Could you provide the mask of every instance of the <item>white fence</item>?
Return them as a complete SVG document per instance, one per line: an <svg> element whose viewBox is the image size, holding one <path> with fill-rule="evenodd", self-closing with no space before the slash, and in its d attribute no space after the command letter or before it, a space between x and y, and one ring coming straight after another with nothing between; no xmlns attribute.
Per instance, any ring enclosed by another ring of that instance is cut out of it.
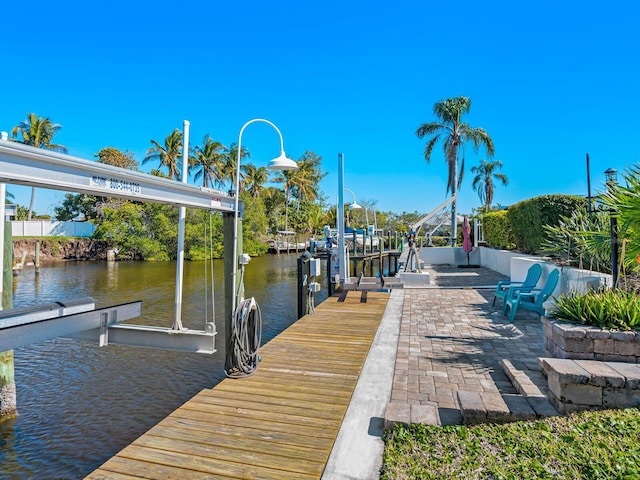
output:
<svg viewBox="0 0 640 480"><path fill-rule="evenodd" d="M95 230L95 224L88 222L80 222L68 221L64 222L49 220L33 220L29 221L12 221L12 237L34 237L57 236L82 237L91 237Z"/></svg>

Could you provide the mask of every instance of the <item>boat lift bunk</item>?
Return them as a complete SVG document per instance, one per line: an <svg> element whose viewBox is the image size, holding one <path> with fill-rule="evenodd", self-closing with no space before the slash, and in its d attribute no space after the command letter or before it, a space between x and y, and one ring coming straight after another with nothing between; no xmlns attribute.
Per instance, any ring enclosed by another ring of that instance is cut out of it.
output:
<svg viewBox="0 0 640 480"><path fill-rule="evenodd" d="M201 331L183 328L180 319L181 311L181 262L184 254L179 251L176 293L176 308L174 325L168 328L120 323L140 316L142 301L96 309L92 298L0 311L0 351L7 350L57 337L66 337L97 342L102 346L110 343L211 354L215 352L216 325L209 321ZM0 138L0 183L14 184L139 201L145 201L231 213L235 212L235 198L220 191L196 186L33 147ZM188 144L188 122L185 122L185 144Z"/></svg>

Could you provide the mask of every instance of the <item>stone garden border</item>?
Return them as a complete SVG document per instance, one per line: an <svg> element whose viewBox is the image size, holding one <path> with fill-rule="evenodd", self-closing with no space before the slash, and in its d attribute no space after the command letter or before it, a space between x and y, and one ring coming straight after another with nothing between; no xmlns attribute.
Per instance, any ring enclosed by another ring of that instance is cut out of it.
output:
<svg viewBox="0 0 640 480"><path fill-rule="evenodd" d="M566 322L542 316L545 355L550 357L562 359L592 360L611 362L640 363L640 332L612 330Z"/></svg>

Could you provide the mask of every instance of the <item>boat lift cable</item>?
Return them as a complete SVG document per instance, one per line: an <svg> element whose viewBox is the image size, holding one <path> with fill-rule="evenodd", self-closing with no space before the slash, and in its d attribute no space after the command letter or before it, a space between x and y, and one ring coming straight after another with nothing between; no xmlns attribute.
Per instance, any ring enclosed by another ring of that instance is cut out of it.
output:
<svg viewBox="0 0 640 480"><path fill-rule="evenodd" d="M215 292L214 269L213 242L213 213L209 211L209 232L210 264L211 295L211 299L212 317L215 318Z"/></svg>

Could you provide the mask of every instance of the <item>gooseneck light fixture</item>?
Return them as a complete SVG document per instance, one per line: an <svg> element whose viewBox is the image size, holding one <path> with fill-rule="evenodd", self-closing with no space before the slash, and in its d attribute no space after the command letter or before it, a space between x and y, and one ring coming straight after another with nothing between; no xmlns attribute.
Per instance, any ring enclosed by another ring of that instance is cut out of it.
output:
<svg viewBox="0 0 640 480"><path fill-rule="evenodd" d="M237 280L237 273L239 260L238 255L238 230L239 208L240 170L242 146L242 136L245 130L249 125L259 122L268 124L275 129L279 136L280 142L280 155L269 162L267 168L274 170L291 170L299 168L294 160L287 158L284 150L282 134L275 124L265 119L257 118L248 121L242 127L240 131L237 146L236 172L235 181L234 229L233 250L232 284L234 290L232 300L232 312L235 312L238 302L239 286L236 284Z"/></svg>

